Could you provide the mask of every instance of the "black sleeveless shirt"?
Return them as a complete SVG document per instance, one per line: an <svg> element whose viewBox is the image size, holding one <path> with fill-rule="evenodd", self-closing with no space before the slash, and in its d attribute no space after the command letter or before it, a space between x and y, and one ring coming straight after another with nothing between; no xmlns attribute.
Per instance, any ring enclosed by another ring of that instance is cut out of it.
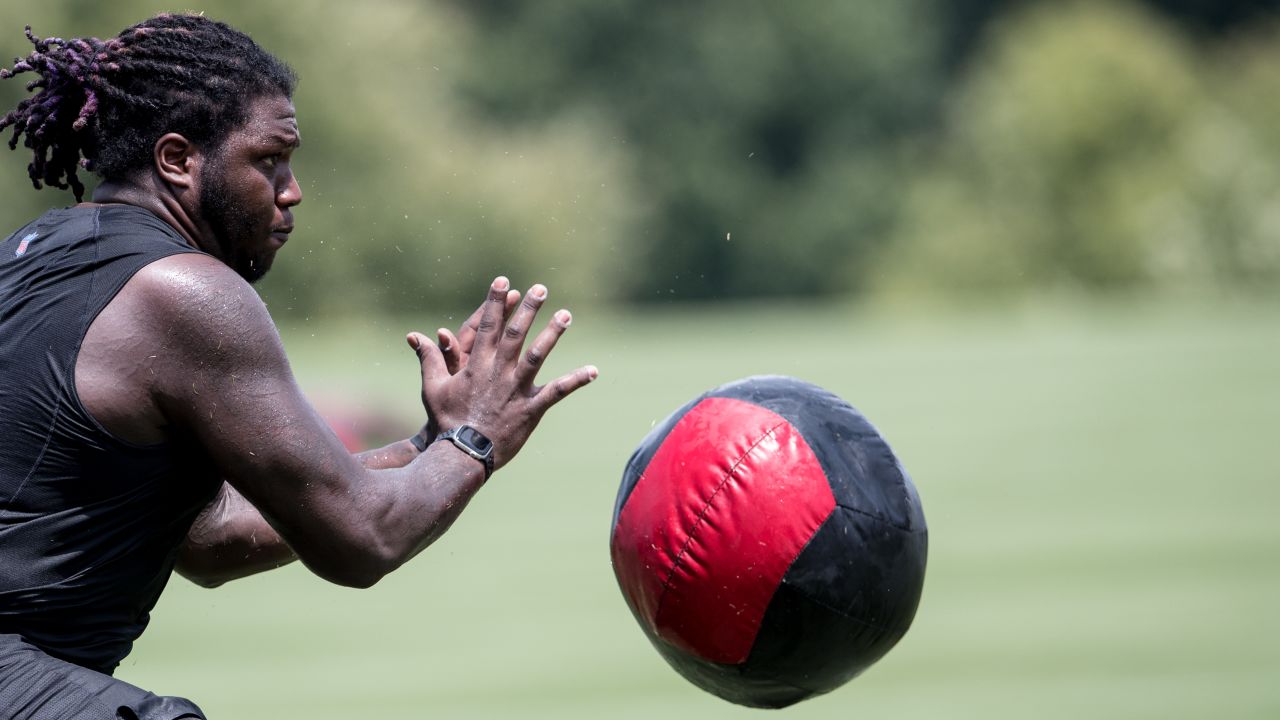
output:
<svg viewBox="0 0 1280 720"><path fill-rule="evenodd" d="M206 470L192 467L194 455L173 444L141 446L113 437L85 410L76 391L74 373L78 352L90 324L132 276L149 263L177 253L196 252L166 223L145 209L123 205L53 210L0 243L0 634L16 633L52 656L109 674L129 652L171 574L178 548L199 511L214 497L221 483Z"/></svg>

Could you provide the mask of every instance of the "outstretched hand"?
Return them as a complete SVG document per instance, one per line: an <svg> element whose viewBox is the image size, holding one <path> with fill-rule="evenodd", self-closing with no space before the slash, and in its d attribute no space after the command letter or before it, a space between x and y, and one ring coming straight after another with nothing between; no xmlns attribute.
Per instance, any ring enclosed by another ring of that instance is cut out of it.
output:
<svg viewBox="0 0 1280 720"><path fill-rule="evenodd" d="M442 430L468 424L485 434L494 444L495 468L499 468L515 456L548 409L599 375L595 366L583 366L544 385L534 385L538 371L572 321L569 311L560 309L525 349L525 341L537 314L548 294L544 285L533 285L520 303L518 292L511 291L505 276L493 281L485 302L454 338L445 330L438 331L439 346L420 333L410 333L406 339L418 355L422 368L422 400L429 415Z"/></svg>

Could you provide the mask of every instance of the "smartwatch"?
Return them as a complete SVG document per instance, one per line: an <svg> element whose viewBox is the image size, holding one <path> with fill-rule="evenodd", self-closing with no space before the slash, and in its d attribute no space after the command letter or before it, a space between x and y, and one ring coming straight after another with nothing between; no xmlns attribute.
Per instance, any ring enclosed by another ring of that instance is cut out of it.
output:
<svg viewBox="0 0 1280 720"><path fill-rule="evenodd" d="M458 427L442 432L438 435L437 440L448 440L461 450L484 464L486 480L490 477L494 469L493 444L485 435L469 425L462 425Z"/></svg>

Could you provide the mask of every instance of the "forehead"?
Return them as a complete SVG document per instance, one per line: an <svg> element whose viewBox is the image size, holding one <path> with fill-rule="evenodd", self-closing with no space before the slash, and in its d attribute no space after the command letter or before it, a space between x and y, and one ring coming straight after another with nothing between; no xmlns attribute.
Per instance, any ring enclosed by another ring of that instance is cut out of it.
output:
<svg viewBox="0 0 1280 720"><path fill-rule="evenodd" d="M249 143L279 142L291 146L298 146L301 140L294 105L288 97L278 95L260 97L249 101L249 119L234 133Z"/></svg>

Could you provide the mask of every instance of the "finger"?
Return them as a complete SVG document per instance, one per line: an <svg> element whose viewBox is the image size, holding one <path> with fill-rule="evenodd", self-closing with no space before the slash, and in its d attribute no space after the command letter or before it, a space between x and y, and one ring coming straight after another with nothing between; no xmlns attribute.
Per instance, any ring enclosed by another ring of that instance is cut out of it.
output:
<svg viewBox="0 0 1280 720"><path fill-rule="evenodd" d="M524 300L512 314L504 329L502 341L500 348L500 356L508 361L514 360L519 354L538 311L542 305L547 295L547 288L540 284L535 284L529 290Z"/></svg>
<svg viewBox="0 0 1280 720"><path fill-rule="evenodd" d="M452 375L456 374L466 362L466 355L462 352L460 342L452 332L445 328L438 328L437 333L437 345L440 350L445 361L448 372Z"/></svg>
<svg viewBox="0 0 1280 720"><path fill-rule="evenodd" d="M460 352L464 356L470 353L479 324L488 300L486 297L486 302L482 302L460 327L456 336L459 341ZM521 297L517 290L509 290L507 294L503 317L508 318Z"/></svg>
<svg viewBox="0 0 1280 720"><path fill-rule="evenodd" d="M506 305L504 313L504 318L510 318L513 312L519 303L521 296L520 292L513 289L508 292L506 300Z"/></svg>
<svg viewBox="0 0 1280 720"><path fill-rule="evenodd" d="M516 370L516 377L523 383L532 385L536 374L572 321L572 315L568 310L562 309L556 312L543 330L537 335L524 354Z"/></svg>
<svg viewBox="0 0 1280 720"><path fill-rule="evenodd" d="M534 399L534 403L539 413L545 413L548 409L567 397L574 392L595 380L600 373L594 365L588 365L571 372L540 388Z"/></svg>
<svg viewBox="0 0 1280 720"><path fill-rule="evenodd" d="M460 327L457 336L459 343L460 352L464 354L469 353L474 342L475 335L478 328L481 316L487 303L482 303L467 319Z"/></svg>
<svg viewBox="0 0 1280 720"><path fill-rule="evenodd" d="M489 292L476 327L476 333L472 348L472 354L481 349L492 349L497 345L508 296L509 282L506 277L500 276L491 283Z"/></svg>

